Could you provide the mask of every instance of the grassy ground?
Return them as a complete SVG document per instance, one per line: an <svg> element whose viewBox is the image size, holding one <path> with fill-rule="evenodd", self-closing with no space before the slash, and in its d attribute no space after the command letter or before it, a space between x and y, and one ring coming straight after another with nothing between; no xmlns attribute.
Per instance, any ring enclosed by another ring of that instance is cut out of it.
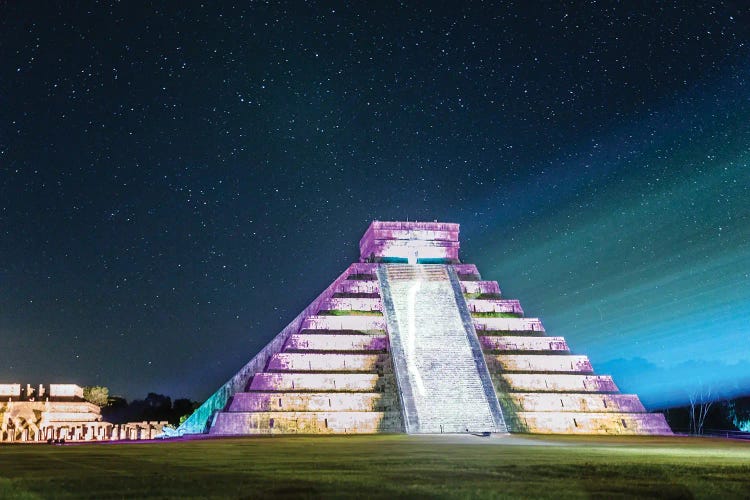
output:
<svg viewBox="0 0 750 500"><path fill-rule="evenodd" d="M421 497L474 498L531 497L542 498L606 498L621 497L716 498L750 498L750 443L717 439L681 438L601 438L547 437L389 436L251 438L122 444L66 445L0 445L0 498L147 498L265 498L269 497L346 498L354 497L405 498Z"/></svg>

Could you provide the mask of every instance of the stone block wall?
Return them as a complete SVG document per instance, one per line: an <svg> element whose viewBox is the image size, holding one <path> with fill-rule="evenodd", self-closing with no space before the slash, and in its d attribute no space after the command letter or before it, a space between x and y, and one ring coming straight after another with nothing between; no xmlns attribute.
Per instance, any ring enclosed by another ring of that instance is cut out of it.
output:
<svg viewBox="0 0 750 500"><path fill-rule="evenodd" d="M478 333L485 332L504 332L508 333L521 332L543 335L545 330L541 322L538 318L519 318L497 317L474 317L474 326Z"/></svg>
<svg viewBox="0 0 750 500"><path fill-rule="evenodd" d="M11 398L17 398L21 396L21 384L0 384L0 398L4 400Z"/></svg>
<svg viewBox="0 0 750 500"><path fill-rule="evenodd" d="M360 241L360 258L362 262L374 260L378 262L388 259L406 259L413 263L420 259L438 259L458 263L459 240L458 236L459 228L458 224L434 223L425 222L413 223L373 221Z"/></svg>
<svg viewBox="0 0 750 500"><path fill-rule="evenodd" d="M348 331L363 331L365 332L376 331L385 332L385 323L382 316L336 315L313 315L308 317L302 322L301 331L309 330Z"/></svg>
<svg viewBox="0 0 750 500"><path fill-rule="evenodd" d="M479 337L480 342L484 350L489 351L537 351L560 352L564 353L569 351L567 343L563 337L555 337L551 336L547 337L514 335L515 336L491 335L484 335Z"/></svg>
<svg viewBox="0 0 750 500"><path fill-rule="evenodd" d="M300 332L301 324L307 317L320 311L320 306L322 302L336 296L345 296L353 294L358 297L363 294L371 295L377 291L377 282L371 280L365 281L349 280L349 275L365 275L372 272L372 265L355 263L337 278L307 307L278 334L258 353L229 380L224 384L212 395L177 429L176 434L201 434L208 431L217 413L222 411L231 400L234 395L245 390L255 374L263 369L272 355L282 350L290 335Z"/></svg>
<svg viewBox="0 0 750 500"><path fill-rule="evenodd" d="M575 434L672 434L662 414L647 413L637 396L619 394L619 390L610 376L594 374L594 369L586 356L570 354L568 345L563 337L548 337L541 322L535 318L503 318L508 312L522 312L520 305L512 311L508 301L496 297L478 296L477 283L486 283L474 275L469 280L461 283L469 309L474 316L473 320L506 420L512 432ZM482 285L483 290L495 289L499 292L499 286Z"/></svg>
<svg viewBox="0 0 750 500"><path fill-rule="evenodd" d="M53 398L57 397L60 398L74 398L83 399L83 388L77 385L73 384L49 384L49 396Z"/></svg>
<svg viewBox="0 0 750 500"><path fill-rule="evenodd" d="M256 434L403 432L414 398L403 378L413 368L454 389L436 396L435 415L444 420L466 408L456 401L478 397L477 387L468 390L467 378L457 367L470 367L470 356L487 400L493 400L499 422L503 417L511 432L548 433L670 434L663 415L647 413L636 395L622 395L610 376L596 374L587 356L571 354L566 340L560 336L548 336L539 318L526 318L518 300L503 299L497 282L483 280L476 266L458 262L458 224L373 221L360 242L360 261L347 269L259 353L213 395L178 429L179 433ZM470 350L459 354L456 348L460 326L467 333ZM407 280L409 287L392 289L391 281ZM450 287L445 276L434 274L439 267L449 274ZM420 395L427 384L414 382ZM418 337L425 352L415 351ZM424 353L434 347L434 360ZM412 264L401 267L392 264L401 261ZM411 333L401 342L401 330ZM447 383L446 373L457 373Z"/></svg>
<svg viewBox="0 0 750 500"><path fill-rule="evenodd" d="M286 342L284 349L291 351L319 351L380 352L386 352L388 348L388 337L384 335L341 334L333 335L306 334L292 334Z"/></svg>
<svg viewBox="0 0 750 500"><path fill-rule="evenodd" d="M481 300L473 299L467 299L466 302L470 311L474 313L504 313L515 314L521 316L524 314L519 301L514 299L513 300L501 299L485 299Z"/></svg>
<svg viewBox="0 0 750 500"><path fill-rule="evenodd" d="M501 292L497 282L491 281L461 281L460 284L463 293L469 295L487 295L500 296Z"/></svg>
<svg viewBox="0 0 750 500"><path fill-rule="evenodd" d="M550 373L568 373L589 374L594 372L590 362L586 356L561 356L557 354L498 354L496 355L486 355L485 357L488 367L492 370L508 373L514 372L543 371Z"/></svg>
<svg viewBox="0 0 750 500"><path fill-rule="evenodd" d="M363 312L382 312L382 303L379 298L373 297L332 297L325 300L319 305L322 312L360 311Z"/></svg>
<svg viewBox="0 0 750 500"><path fill-rule="evenodd" d="M115 440L152 439L162 432L168 422L139 422L123 424L114 424L102 421L99 407L85 401L15 401L0 403L0 442L11 443L45 443L49 440L61 440L77 442ZM57 397L69 398L65 395Z"/></svg>
<svg viewBox="0 0 750 500"><path fill-rule="evenodd" d="M265 364L256 371L244 389L235 393L224 408L215 415L209 433L215 435L290 434L318 433L323 434L390 432L401 432L403 428L379 289L375 275L376 264L360 263L351 266L343 276L300 320L296 329L289 332L278 352L270 353Z"/></svg>

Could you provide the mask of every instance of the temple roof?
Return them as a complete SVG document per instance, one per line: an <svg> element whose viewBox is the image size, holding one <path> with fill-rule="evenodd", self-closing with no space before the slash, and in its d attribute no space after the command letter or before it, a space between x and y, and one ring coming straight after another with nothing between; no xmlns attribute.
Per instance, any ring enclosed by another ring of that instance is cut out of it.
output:
<svg viewBox="0 0 750 500"><path fill-rule="evenodd" d="M430 222L373 221L360 241L360 260L381 262L385 261L422 263L437 262L458 263L459 237L459 224L454 223Z"/></svg>

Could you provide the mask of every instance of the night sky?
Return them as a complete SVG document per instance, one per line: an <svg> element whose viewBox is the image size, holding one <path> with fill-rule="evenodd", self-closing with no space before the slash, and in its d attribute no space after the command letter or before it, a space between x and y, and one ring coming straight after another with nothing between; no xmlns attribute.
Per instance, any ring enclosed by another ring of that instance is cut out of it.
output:
<svg viewBox="0 0 750 500"><path fill-rule="evenodd" d="M143 398L149 391L202 400L228 379L358 256L357 242L371 220L436 220L461 223L463 261L477 264L484 278L498 281L507 298L519 298L528 316L541 316L549 334L565 336L574 352L589 355L598 373L611 373L622 390L639 393L649 408L681 403L700 390L723 396L750 392L750 8L746 2L615 2L393 3L389 2L205 4L182 2L0 2L0 382L100 384L127 398Z"/></svg>

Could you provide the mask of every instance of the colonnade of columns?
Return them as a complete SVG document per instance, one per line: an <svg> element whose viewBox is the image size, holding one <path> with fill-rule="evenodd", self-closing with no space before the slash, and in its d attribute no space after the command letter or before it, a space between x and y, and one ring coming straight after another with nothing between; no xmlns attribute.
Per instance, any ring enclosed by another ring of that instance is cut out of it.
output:
<svg viewBox="0 0 750 500"><path fill-rule="evenodd" d="M114 424L107 422L87 422L82 424L74 423L67 424L63 423L57 423L38 426L29 425L24 422L8 422L0 432L0 442L10 443L19 442L29 442L72 441L76 442L99 441L132 440L150 440L163 431L163 427L168 424L165 420L157 422L140 422L121 424Z"/></svg>

